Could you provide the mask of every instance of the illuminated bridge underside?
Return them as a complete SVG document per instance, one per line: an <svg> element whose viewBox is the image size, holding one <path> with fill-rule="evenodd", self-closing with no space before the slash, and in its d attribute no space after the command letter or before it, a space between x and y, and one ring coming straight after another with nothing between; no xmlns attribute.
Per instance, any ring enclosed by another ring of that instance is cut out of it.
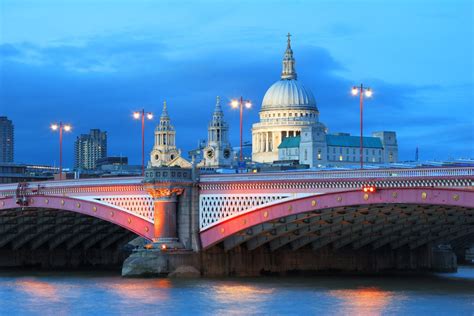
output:
<svg viewBox="0 0 474 316"><path fill-rule="evenodd" d="M295 250L305 247L311 247L315 250L327 246L337 249L344 247L356 249L367 247L374 249L385 247L397 248L404 247L414 249L427 244L451 244L454 248L474 241L474 191L453 189L403 188L405 189L384 189L372 194L364 194L361 190L330 193L282 202L244 213L221 222L201 232L202 247L206 249L222 242L226 251L242 245L251 251L263 246L273 251L285 247Z"/></svg>
<svg viewBox="0 0 474 316"><path fill-rule="evenodd" d="M99 202L81 200L76 198L40 195L33 195L28 197L28 205L24 207L18 205L14 197L0 199L0 248L14 249L25 248L34 250L46 248L52 250L58 247L69 249L78 248L86 250L92 247L103 249L118 243L127 242L138 236L151 240L153 232L153 223L145 218L112 206L105 205Z"/></svg>
<svg viewBox="0 0 474 316"><path fill-rule="evenodd" d="M21 249L36 250L40 250L45 249L49 251L53 251L59 249L71 250L78 249L82 250L97 249L103 250L117 248L136 238L136 234L112 223L78 213L51 209L38 209L28 208L23 210L21 209L10 209L2 212L0 216L0 249L7 250L17 250Z"/></svg>

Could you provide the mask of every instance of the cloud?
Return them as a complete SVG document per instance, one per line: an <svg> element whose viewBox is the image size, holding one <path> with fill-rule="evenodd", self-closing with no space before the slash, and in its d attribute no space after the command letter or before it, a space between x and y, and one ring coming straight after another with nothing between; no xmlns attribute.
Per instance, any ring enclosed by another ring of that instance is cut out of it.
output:
<svg viewBox="0 0 474 316"><path fill-rule="evenodd" d="M265 92L271 84L279 79L284 46L277 50L259 50L256 43L251 43L252 49L236 49L226 47L198 48L185 54L182 47L174 49L165 44L162 38L128 33L81 39L62 40L43 46L26 43L1 45L2 66L0 92L1 111L14 120L16 135L16 156L18 161L53 163L56 159L57 138L47 128L52 121L64 120L73 124L74 133L65 137L65 163L72 166L74 137L82 133L87 133L90 128L100 128L108 132L110 155L127 155L132 163L140 162L140 125L129 116L133 110L144 108L157 114L161 112L162 101L167 99L171 118L177 130L177 140L184 153L196 146L198 140L207 136L207 127L215 102L216 95L221 95L224 104L232 97L243 96L252 100L255 106L244 114L245 139L250 139L251 124L258 121L258 111ZM415 146L420 145L427 157L473 156L472 147L459 145L461 143L472 145L472 122L446 107L445 103L430 103L423 99L426 95L434 97L453 92L438 86L388 83L380 78L367 78L362 82L369 82L374 90L374 98L365 102L365 135L375 130L394 130L398 132L401 159L411 159ZM299 80L314 93L318 103L321 121L327 125L331 132L344 131L357 135L359 126L359 102L348 93L355 80L344 76L347 66L335 60L326 48L313 46L302 46L294 49ZM231 128L231 143L238 144L238 115L223 104L226 118ZM154 121L146 126L146 152L152 148ZM457 105L459 110L467 110L472 99L469 95Z"/></svg>

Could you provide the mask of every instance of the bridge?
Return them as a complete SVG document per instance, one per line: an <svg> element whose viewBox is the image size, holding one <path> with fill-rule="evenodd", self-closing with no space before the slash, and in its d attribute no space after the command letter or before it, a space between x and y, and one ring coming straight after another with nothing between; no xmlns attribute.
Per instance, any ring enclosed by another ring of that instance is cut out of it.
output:
<svg viewBox="0 0 474 316"><path fill-rule="evenodd" d="M322 171L309 171L226 174L198 174L193 170L174 167L146 169L145 177L109 178L51 181L0 185L0 249L18 250L55 249L103 249L122 246L138 235L165 248L172 247L200 252L238 252L321 251L335 251L347 249L353 251L410 249L414 250L430 245L449 245L457 250L474 243L474 167ZM363 187L375 189L364 192Z"/></svg>

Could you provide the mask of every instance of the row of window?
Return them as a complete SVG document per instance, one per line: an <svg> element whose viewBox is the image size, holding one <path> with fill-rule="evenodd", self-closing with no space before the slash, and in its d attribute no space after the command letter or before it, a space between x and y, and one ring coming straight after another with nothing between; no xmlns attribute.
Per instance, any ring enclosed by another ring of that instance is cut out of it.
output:
<svg viewBox="0 0 474 316"><path fill-rule="evenodd" d="M303 112L297 113L299 112L293 114L291 111L289 114L288 112L288 117L309 117L311 118L316 117L316 114L312 113L301 113ZM261 116L265 118L278 117L287 117L287 112L282 112L284 113L278 113L264 114Z"/></svg>
<svg viewBox="0 0 474 316"><path fill-rule="evenodd" d="M380 149L371 149L372 156L373 155L380 155L382 154L382 150ZM352 148L352 154L356 154L356 150L358 155L359 153L360 155L360 148ZM336 147L328 147L330 152L330 148L332 148L332 153L336 155L337 149ZM345 148L345 153L348 154L349 154L350 150L349 148ZM367 148L365 148L365 154L368 155L369 155L369 149ZM342 154L343 152L343 148L341 147L339 147L339 153Z"/></svg>

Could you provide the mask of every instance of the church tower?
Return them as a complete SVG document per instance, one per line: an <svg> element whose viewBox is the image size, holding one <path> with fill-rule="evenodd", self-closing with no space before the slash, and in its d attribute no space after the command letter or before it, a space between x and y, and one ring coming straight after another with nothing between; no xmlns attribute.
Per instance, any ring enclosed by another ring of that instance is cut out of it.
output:
<svg viewBox="0 0 474 316"><path fill-rule="evenodd" d="M180 156L180 150L176 148L175 137L175 130L171 123L169 115L168 116L166 101L165 101L163 106L163 110L160 119L159 125L155 128L155 132L154 145L150 155L150 162L153 167L167 166L170 162L174 160Z"/></svg>
<svg viewBox="0 0 474 316"><path fill-rule="evenodd" d="M229 129L228 125L224 120L224 114L221 107L219 95L217 96L215 109L212 118L208 126L208 140L207 145L203 151L203 159L197 167L210 168L230 167L232 162L232 149L228 139L228 133Z"/></svg>

